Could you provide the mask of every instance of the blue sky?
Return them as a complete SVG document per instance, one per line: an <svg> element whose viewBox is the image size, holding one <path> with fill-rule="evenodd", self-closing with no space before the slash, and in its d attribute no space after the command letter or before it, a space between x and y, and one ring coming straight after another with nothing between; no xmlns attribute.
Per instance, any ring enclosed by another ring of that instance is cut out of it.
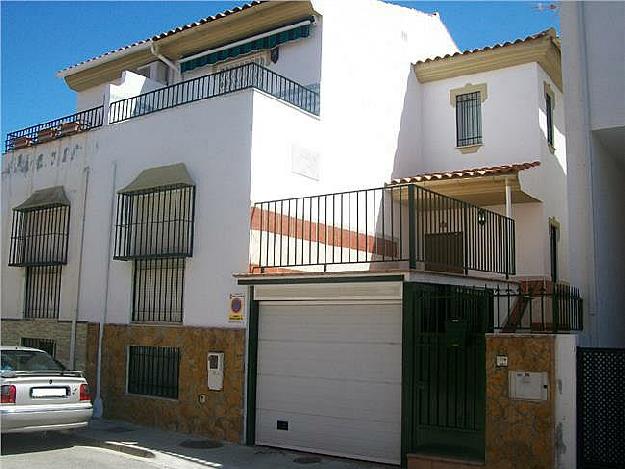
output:
<svg viewBox="0 0 625 469"><path fill-rule="evenodd" d="M185 24L244 2L13 2L1 1L1 124L3 140L7 132L73 113L75 104L75 94L55 75L58 70L109 50L146 38L180 24ZM559 31L559 18L556 12L537 8L538 2L453 2L393 1L404 6L428 12L438 11L460 49L471 49L526 36L553 26Z"/></svg>

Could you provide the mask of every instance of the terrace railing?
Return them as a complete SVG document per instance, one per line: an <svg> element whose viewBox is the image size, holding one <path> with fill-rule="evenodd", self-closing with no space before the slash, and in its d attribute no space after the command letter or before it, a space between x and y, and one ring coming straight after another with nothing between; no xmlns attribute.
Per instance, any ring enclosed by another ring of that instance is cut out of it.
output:
<svg viewBox="0 0 625 469"><path fill-rule="evenodd" d="M365 263L407 263L409 268L417 268L419 263L427 270L461 273L472 271L490 272L507 275L515 274L515 221L489 210L433 192L414 184L406 184L369 189L255 203L252 209L251 262L254 269L266 269Z"/></svg>
<svg viewBox="0 0 625 469"><path fill-rule="evenodd" d="M320 109L319 93L255 63L250 63L233 68L188 80L139 95L110 103L109 108L108 123L112 124L192 102L211 98L250 88L257 89L314 115L319 115ZM5 144L5 151L24 148L102 126L104 122L104 107L100 106L51 121L8 133Z"/></svg>
<svg viewBox="0 0 625 469"><path fill-rule="evenodd" d="M5 142L5 151L29 147L29 146L50 141L60 137L71 135L102 126L103 122L104 110L103 106L93 108L47 122L8 133Z"/></svg>
<svg viewBox="0 0 625 469"><path fill-rule="evenodd" d="M504 288L497 287L493 290L494 300L495 330L511 333L522 331L556 333L579 331L583 329L583 303L579 289L564 283L555 283L543 280L525 281L517 287L512 287L508 285Z"/></svg>
<svg viewBox="0 0 625 469"><path fill-rule="evenodd" d="M121 122L136 117L196 101L224 95L245 89L252 88L260 90L310 113L318 115L320 102L318 93L255 63L249 63L234 68L188 80L140 95L111 103L109 117L109 123Z"/></svg>

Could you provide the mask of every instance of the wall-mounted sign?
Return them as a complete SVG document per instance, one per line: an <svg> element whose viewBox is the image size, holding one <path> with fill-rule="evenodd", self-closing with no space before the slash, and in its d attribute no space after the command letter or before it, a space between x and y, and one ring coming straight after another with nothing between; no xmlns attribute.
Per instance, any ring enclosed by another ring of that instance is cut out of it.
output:
<svg viewBox="0 0 625 469"><path fill-rule="evenodd" d="M228 314L228 320L231 322L244 322L245 300L245 294L234 293L229 295Z"/></svg>

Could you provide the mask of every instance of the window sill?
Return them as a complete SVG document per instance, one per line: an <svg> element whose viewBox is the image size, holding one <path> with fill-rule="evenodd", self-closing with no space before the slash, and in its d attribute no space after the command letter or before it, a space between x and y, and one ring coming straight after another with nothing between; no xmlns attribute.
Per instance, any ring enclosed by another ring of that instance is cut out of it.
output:
<svg viewBox="0 0 625 469"><path fill-rule="evenodd" d="M457 147L455 148L463 154L476 153L483 145L482 143L478 144Z"/></svg>

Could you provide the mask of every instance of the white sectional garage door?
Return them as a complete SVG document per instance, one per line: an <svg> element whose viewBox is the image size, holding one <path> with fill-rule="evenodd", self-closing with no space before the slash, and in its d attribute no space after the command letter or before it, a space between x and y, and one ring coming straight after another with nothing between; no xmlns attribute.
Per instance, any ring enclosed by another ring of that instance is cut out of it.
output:
<svg viewBox="0 0 625 469"><path fill-rule="evenodd" d="M328 454L398 464L400 460L401 402L401 303L397 301L264 301L260 303L257 382L256 443Z"/></svg>

